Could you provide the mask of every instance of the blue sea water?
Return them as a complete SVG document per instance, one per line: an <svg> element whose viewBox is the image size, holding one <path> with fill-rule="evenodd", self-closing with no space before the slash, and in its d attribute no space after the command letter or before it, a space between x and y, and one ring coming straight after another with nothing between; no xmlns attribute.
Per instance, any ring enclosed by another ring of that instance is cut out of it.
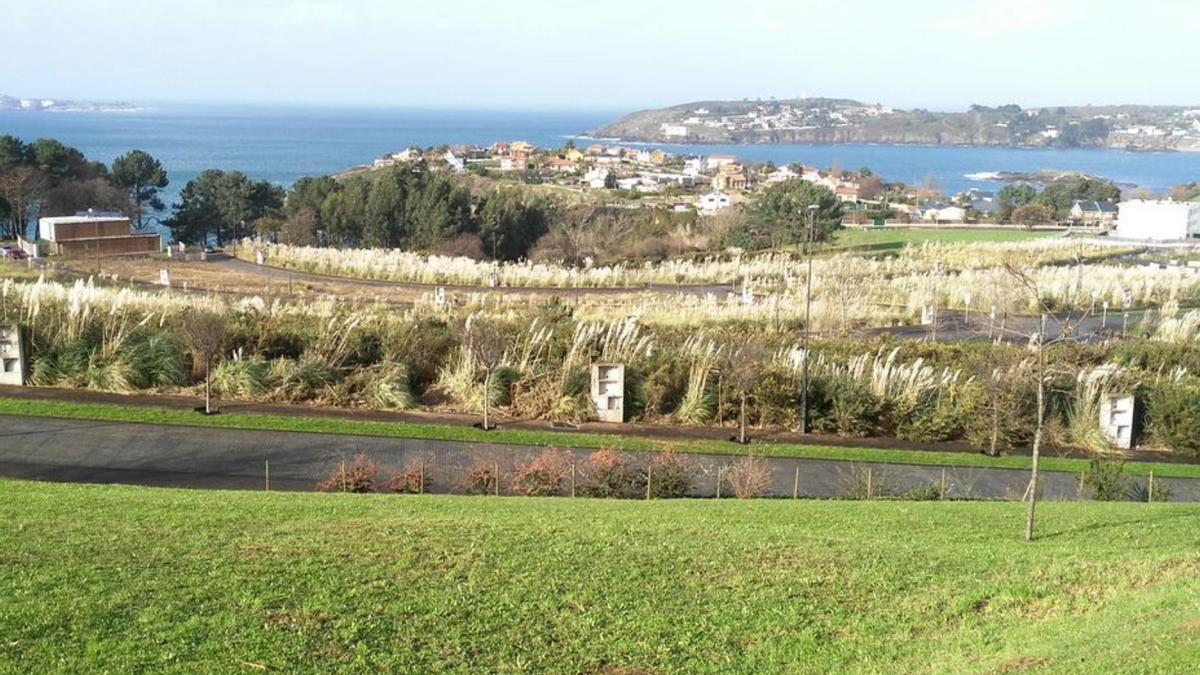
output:
<svg viewBox="0 0 1200 675"><path fill-rule="evenodd" d="M107 162L131 148L142 148L163 161L171 181L166 200L173 201L184 184L207 167L238 171L288 187L298 177L336 172L411 145L481 144L522 139L543 147L561 146L567 139L620 116L620 110L576 111L460 110L256 106L204 106L175 104L156 106L134 113L48 113L0 112L0 134L13 134L28 141L47 136L79 148L91 159ZM656 145L672 152L686 154L731 154L748 161L797 162L815 166L854 169L867 166L886 180L920 184L931 180L948 195L973 186L996 189L1001 183L972 179L967 175L998 171L1075 170L1109 178L1121 184L1159 191L1200 178L1200 153L1135 153L1113 150L1037 150L932 146L818 145L689 146Z"/></svg>

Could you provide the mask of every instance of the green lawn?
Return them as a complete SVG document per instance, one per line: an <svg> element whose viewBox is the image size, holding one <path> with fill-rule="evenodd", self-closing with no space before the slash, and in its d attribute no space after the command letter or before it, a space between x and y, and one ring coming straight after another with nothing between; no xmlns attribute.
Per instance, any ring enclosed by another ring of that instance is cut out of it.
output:
<svg viewBox="0 0 1200 675"><path fill-rule="evenodd" d="M41 275L45 275L49 279L54 278L54 274L48 271L35 268L29 268L27 264L23 261L0 260L0 279L11 279L15 281L36 281Z"/></svg>
<svg viewBox="0 0 1200 675"><path fill-rule="evenodd" d="M909 244L918 244L928 242L963 243L988 242L1011 242L1055 236L1060 233L1043 231L1034 232L1014 229L979 228L975 229L914 229L888 228L881 230L850 228L837 231L833 245L837 248L855 248L876 251L897 251Z"/></svg>
<svg viewBox="0 0 1200 675"><path fill-rule="evenodd" d="M502 429L488 433L469 426L371 421L275 414L226 413L214 416L204 416L190 411L175 409L20 399L0 397L0 415L11 415L215 428L263 430L507 444L514 445L583 448L613 448L634 451L657 451L668 445L676 451L733 455L742 455L753 452L771 456L831 460L929 465L955 467L1028 469L1031 461L1025 456L1007 456L993 458L977 453L769 443L754 444L749 447L732 442L705 440L667 442L633 435L563 432L544 430ZM1200 464L1132 462L1125 465L1124 474L1146 476L1153 470L1155 476L1165 478L1200 478ZM1042 470L1078 473L1087 469L1087 460L1049 456L1042 459Z"/></svg>
<svg viewBox="0 0 1200 675"><path fill-rule="evenodd" d="M1011 503L953 503L688 500L637 502L553 499L216 492L0 481L0 672L213 672L306 671L661 673L672 672L1196 672L1200 660L1200 509L1181 505L1050 503L1040 508L1040 540L1021 542L1022 505Z"/></svg>

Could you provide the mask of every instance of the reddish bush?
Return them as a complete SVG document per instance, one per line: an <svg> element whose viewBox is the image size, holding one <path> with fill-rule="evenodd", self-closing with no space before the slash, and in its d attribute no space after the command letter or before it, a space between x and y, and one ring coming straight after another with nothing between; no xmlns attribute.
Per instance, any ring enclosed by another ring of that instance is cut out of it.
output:
<svg viewBox="0 0 1200 675"><path fill-rule="evenodd" d="M327 492L341 492L368 493L376 491L375 483L380 467L376 464L365 454L357 454L349 465L342 463L331 473L327 479L318 483L317 490Z"/></svg>
<svg viewBox="0 0 1200 675"><path fill-rule="evenodd" d="M602 449L592 453L579 469L580 478L579 493L583 496L601 498L630 498L638 496L644 482L638 472L627 464L616 450Z"/></svg>
<svg viewBox="0 0 1200 675"><path fill-rule="evenodd" d="M686 496L691 489L693 478L693 470L678 453L667 450L656 453L651 460L649 473L650 487L650 496L654 498L680 498Z"/></svg>
<svg viewBox="0 0 1200 675"><path fill-rule="evenodd" d="M557 449L547 449L528 463L517 468L512 484L512 492L527 496L553 496L562 494L564 480L569 476L571 468L571 454Z"/></svg>
<svg viewBox="0 0 1200 675"><path fill-rule="evenodd" d="M754 456L746 456L734 463L725 473L726 478L737 499L747 499L764 496L769 492L772 482L772 477L769 465L762 457Z"/></svg>
<svg viewBox="0 0 1200 675"><path fill-rule="evenodd" d="M396 493L416 494L425 492L428 487L429 478L422 462L413 462L406 468L393 473L387 485L387 490Z"/></svg>
<svg viewBox="0 0 1200 675"><path fill-rule="evenodd" d="M468 471L461 484L461 488L464 493L470 495L490 495L497 494L497 487L499 478L498 471L498 465L494 462L477 459Z"/></svg>

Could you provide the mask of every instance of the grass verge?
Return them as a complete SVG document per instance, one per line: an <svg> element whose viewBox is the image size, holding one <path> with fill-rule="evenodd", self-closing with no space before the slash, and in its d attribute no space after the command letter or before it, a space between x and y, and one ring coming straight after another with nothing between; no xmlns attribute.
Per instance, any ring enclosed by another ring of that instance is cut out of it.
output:
<svg viewBox="0 0 1200 675"><path fill-rule="evenodd" d="M443 441L571 448L612 448L633 451L654 451L669 446L680 452L743 455L751 452L776 457L954 467L1029 469L1030 459L1024 456L987 457L981 454L916 450L777 443L761 443L747 447L736 443L710 440L666 441L637 436L541 430L501 429L487 432L468 426L308 417L276 414L238 413L205 416L189 411L165 408L7 398L0 397L0 415L59 418L178 426L439 440ZM1151 471L1161 478L1200 478L1200 465L1167 463L1131 462L1123 469L1126 475L1146 475ZM1042 470L1079 473L1087 468L1087 459L1044 457Z"/></svg>
<svg viewBox="0 0 1200 675"><path fill-rule="evenodd" d="M1052 237L1060 233L1054 232L996 228L964 228L960 229L896 228L873 229L847 228L837 232L833 244L833 248L857 248L875 251L899 251L909 244L919 244L928 242L949 243L1003 242L1013 242Z"/></svg>
<svg viewBox="0 0 1200 675"><path fill-rule="evenodd" d="M636 502L590 500L216 492L0 481L0 672L548 672L552 673L865 672L1195 672L1200 663L1200 564L1195 545L1200 511L1184 505L1048 503L1039 508L1039 540L1021 542L1022 504L695 500Z"/></svg>

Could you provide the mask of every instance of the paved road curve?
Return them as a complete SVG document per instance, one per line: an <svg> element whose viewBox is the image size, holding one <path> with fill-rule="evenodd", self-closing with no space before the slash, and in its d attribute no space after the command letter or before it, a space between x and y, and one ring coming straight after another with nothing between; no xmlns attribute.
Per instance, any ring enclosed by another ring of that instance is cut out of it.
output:
<svg viewBox="0 0 1200 675"><path fill-rule="evenodd" d="M269 462L271 489L309 490L355 454L363 451L388 471L423 461L430 479L430 492L455 491L469 467L477 461L499 466L503 475L510 478L515 467L540 452L538 448L438 441L245 430L226 430L40 418L4 417L0 419L0 476L72 482L123 483L144 485L209 488L263 489L265 464ZM812 497L843 497L855 484L861 489L868 467L875 491L899 493L941 482L942 467L875 464L772 458L773 494L790 497L799 467L799 494ZM1020 499L1028 479L1026 471L1002 469L945 469L950 497ZM717 468L737 460L731 456L687 455L695 471L694 494L708 497L714 493ZM1043 485L1045 499L1075 499L1078 493L1077 476L1047 472ZM1174 500L1200 501L1200 480L1162 480L1171 486ZM645 462L646 454L628 453L631 463ZM576 450L580 460L590 451Z"/></svg>

